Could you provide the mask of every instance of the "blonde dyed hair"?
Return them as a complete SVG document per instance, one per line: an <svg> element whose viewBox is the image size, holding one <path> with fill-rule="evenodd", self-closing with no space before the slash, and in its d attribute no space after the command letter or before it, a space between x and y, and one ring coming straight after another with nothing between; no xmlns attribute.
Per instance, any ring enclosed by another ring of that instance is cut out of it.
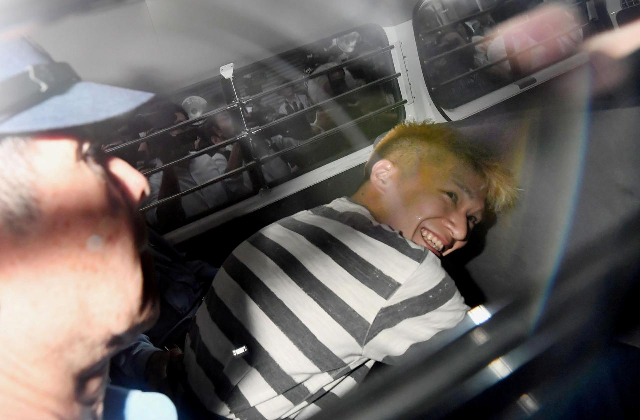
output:
<svg viewBox="0 0 640 420"><path fill-rule="evenodd" d="M365 167L365 177L369 179L373 165L380 160L385 159L389 160L399 167L402 172L409 176L413 174L425 163L437 163L442 156L443 151L448 152L466 164L484 179L486 191L486 204L489 209L497 213L510 209L515 205L519 193L515 179L500 160L486 149L446 125L429 122L405 122L398 125L387 133L374 148L373 152Z"/></svg>

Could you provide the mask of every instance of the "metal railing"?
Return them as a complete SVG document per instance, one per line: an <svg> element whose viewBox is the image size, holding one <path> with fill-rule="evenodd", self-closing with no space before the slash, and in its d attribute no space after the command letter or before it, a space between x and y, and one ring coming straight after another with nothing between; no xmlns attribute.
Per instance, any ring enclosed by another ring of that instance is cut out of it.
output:
<svg viewBox="0 0 640 420"><path fill-rule="evenodd" d="M583 24L577 24L562 32L546 38L529 47L525 48L514 53L507 53L504 57L457 75L438 83L433 83L432 80L428 83L430 90L435 90L456 81L495 66L501 63L509 60L513 60L519 56L525 54L534 49L549 42L593 24L596 20L590 20ZM489 42L500 36L505 36L505 32L496 27L493 33L485 36L482 39L468 43L430 57L422 61L422 66L427 66L436 61L447 57L466 49L474 47L481 44ZM440 31L445 28L453 26L467 21L483 15L495 10L510 2L510 0L502 0L492 7L445 24L422 33L420 35L426 35ZM574 8L591 1L589 0L579 0L570 4L561 3L568 7ZM538 16L538 18L542 18L553 11L549 11ZM427 79L431 79L430 74Z"/></svg>
<svg viewBox="0 0 640 420"><path fill-rule="evenodd" d="M261 158L258 158L242 166L187 190L175 194L157 201L141 208L140 211L145 212L158 206L182 197L229 178L237 175L242 172L246 171L294 150L310 145L338 133L348 128L356 125L382 114L393 110L405 105L408 100L402 100L395 103L376 110L336 127L319 134L310 138L303 143L287 148ZM175 165L179 161L174 161L169 164L163 166L163 167ZM180 160L180 162L196 156L192 155ZM156 172L163 169L160 167L153 170ZM216 146L220 147L222 143Z"/></svg>
<svg viewBox="0 0 640 420"><path fill-rule="evenodd" d="M302 77L257 94L242 98L236 98L235 102L208 112L196 117L157 131L141 138L126 142L109 148L105 150L106 153L111 154L118 151L150 140L162 134L170 132L179 128L191 126L197 122L207 119L217 114L233 109L240 109L240 104L244 104L260 98L267 95L275 93L288 87L296 85L302 82L316 78L364 59L368 59L391 50L395 47L392 45L374 50L345 61L337 65L316 73ZM303 111L307 111L317 108L317 106L307 108ZM277 122L282 122L288 116L278 119ZM356 88L346 93L351 93L361 88ZM251 130L246 131L251 133ZM298 112L301 114L305 112Z"/></svg>
<svg viewBox="0 0 640 420"><path fill-rule="evenodd" d="M402 73L395 73L395 74L384 77L368 83L362 86L355 88L314 105L308 107L302 110L300 110L254 129L248 131L252 133L256 133L291 119L295 118L308 112L322 108L329 104L364 90L387 83L400 77Z"/></svg>
<svg viewBox="0 0 640 420"><path fill-rule="evenodd" d="M330 73L336 70L362 60L371 58L393 49L393 44L385 47L373 50L362 54L358 56L344 61L337 65L316 73L311 74L283 84L268 90L256 94L242 99L241 102L246 103L251 101L276 92L290 86L294 86L302 82L316 78Z"/></svg>
<svg viewBox="0 0 640 420"><path fill-rule="evenodd" d="M156 168L143 172L142 173L143 175L148 176L161 171L167 168L192 159L196 157L227 146L236 142L246 137L247 135L246 133L242 133L232 138L219 143L199 150L194 152L189 153L189 155L183 157L162 165Z"/></svg>
<svg viewBox="0 0 640 420"><path fill-rule="evenodd" d="M458 19L441 25L420 33L421 36L433 34L438 32L446 28L451 27L463 22L474 19L481 16L485 15L503 6L504 4L512 2L514 0L502 0L497 2L494 6L466 16ZM423 3L427 4L428 2Z"/></svg>
<svg viewBox="0 0 640 420"><path fill-rule="evenodd" d="M506 4L514 2L512 0L502 0L497 2L494 6L466 16L444 24L426 31L419 34L423 36L427 35L441 31L441 30L476 18L485 15L502 7ZM571 7L577 6L581 4L586 3L592 0L579 0L574 3L569 4L561 3L566 6Z"/></svg>
<svg viewBox="0 0 640 420"><path fill-rule="evenodd" d="M168 133L179 128L192 126L196 122L206 119L212 116L225 111L238 108L238 105L234 103L208 112L196 118L187 120L166 128L161 129L138 139L133 140L111 147L104 151L108 154L112 154L117 151L148 141L162 134Z"/></svg>
<svg viewBox="0 0 640 420"><path fill-rule="evenodd" d="M181 192L159 200L141 208L139 212L145 212L166 203L182 197L214 184L222 181L226 179L237 175L257 165L258 161L252 161L247 164L226 173L196 186Z"/></svg>
<svg viewBox="0 0 640 420"><path fill-rule="evenodd" d="M555 35L546 38L531 46L518 51L518 52L511 54L507 54L501 58L474 69L448 79L432 87L434 90L451 83L455 81L497 65L505 61L513 59L543 45L548 43L560 37L581 29L591 24L592 20L582 25L576 25L567 30Z"/></svg>
<svg viewBox="0 0 640 420"><path fill-rule="evenodd" d="M384 113L398 108L406 104L408 100L403 100L371 112L334 128L319 134L307 140L301 144L295 145L259 159L261 162L265 162L284 154L316 142L351 127Z"/></svg>
<svg viewBox="0 0 640 420"><path fill-rule="evenodd" d="M405 99L383 107L316 135L299 144L270 154L266 156L258 157L255 151L255 144L252 137L267 129L294 119L368 89L383 85L399 78L402 73L396 73L382 77L313 105L254 128L249 128L243 112L244 105L249 102L279 91L293 85L324 75L358 61L371 58L392 50L394 46L386 46L360 55L325 70L296 79L255 95L239 98L237 92L233 77L222 82L230 83L234 98L230 104L205 113L200 116L157 131L138 139L134 140L109 148L106 152L111 154L156 138L162 134L171 132L177 129L192 126L197 122L201 121L223 112L231 110L239 110L240 118L238 122L242 127L242 131L234 137L207 147L143 172L144 176L149 176L202 155L212 152L238 142L243 142L250 152L250 160L240 167L232 170L187 190L166 197L142 207L139 211L144 212L240 174L247 171L251 171L254 192L267 186L263 176L255 176L263 164L297 149L311 145L353 126L357 125L386 112L392 111L406 104Z"/></svg>

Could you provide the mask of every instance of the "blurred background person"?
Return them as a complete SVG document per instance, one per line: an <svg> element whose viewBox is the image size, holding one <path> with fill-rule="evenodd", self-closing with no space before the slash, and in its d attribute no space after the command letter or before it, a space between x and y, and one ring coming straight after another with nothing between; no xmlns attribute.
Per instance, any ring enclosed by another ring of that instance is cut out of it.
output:
<svg viewBox="0 0 640 420"><path fill-rule="evenodd" d="M499 25L499 34L492 39L486 47L487 63L494 62L512 54L518 55L489 68L491 72L503 78L507 78L523 76L545 67L576 52L583 39L582 29L577 28L579 20L574 16L574 12L562 5L553 4L539 7L531 12L513 18ZM549 39L556 35L560 35L556 39Z"/></svg>
<svg viewBox="0 0 640 420"><path fill-rule="evenodd" d="M145 204L150 204L200 185L223 174L227 165L226 160L215 158L205 154L172 165L149 176L151 192ZM164 232L184 225L190 218L214 208L228 201L229 198L224 183L216 183L148 210L145 214L149 223L160 231ZM197 137L197 130L188 126L183 126L151 138L145 142L148 152L147 167L157 168L181 158L188 156L194 150ZM173 104L168 103L159 105L151 114L138 118L138 126L145 129L145 135L149 135L159 130L187 121L187 116L182 108Z"/></svg>
<svg viewBox="0 0 640 420"><path fill-rule="evenodd" d="M283 102L280 106L278 112L282 115L289 115L293 113L307 108L310 106L308 98L306 94L301 92L296 91L295 85L291 85L286 87L281 90Z"/></svg>
<svg viewBox="0 0 640 420"><path fill-rule="evenodd" d="M206 100L199 96L190 96L185 98L181 105L184 110L187 114L189 119L199 118L207 109L208 104Z"/></svg>
<svg viewBox="0 0 640 420"><path fill-rule="evenodd" d="M277 152L272 147L271 137L278 128L252 135L250 146L243 150L240 142L248 140L244 139L226 146L221 153L227 156L228 161L227 172L246 164L254 158L263 158ZM209 144L218 144L239 135L242 131L235 121L231 111L227 110L212 115L203 128L203 137L209 140ZM261 166L262 173L267 183L289 179L291 172L291 168L280 156L264 162ZM271 114L268 109L263 109L259 103L253 102L249 113L245 108L247 125L260 125L270 122ZM230 186L232 191L236 196L244 194L244 192L253 188L248 172L244 170L241 183L231 181ZM248 155L249 150L253 152L255 156ZM205 144L209 145L205 140Z"/></svg>

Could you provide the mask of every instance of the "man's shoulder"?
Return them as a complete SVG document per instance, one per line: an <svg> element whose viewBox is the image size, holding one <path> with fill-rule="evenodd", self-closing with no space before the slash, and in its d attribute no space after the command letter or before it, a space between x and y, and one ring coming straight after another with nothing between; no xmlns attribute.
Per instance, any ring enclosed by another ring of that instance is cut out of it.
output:
<svg viewBox="0 0 640 420"><path fill-rule="evenodd" d="M354 203L346 197L339 197L328 203L309 209L302 210L289 216L287 216L267 226L266 228L280 223L283 221L295 219L299 219L309 214L316 214L324 212L332 212L338 214L343 213L349 210L349 208L362 207Z"/></svg>
<svg viewBox="0 0 640 420"><path fill-rule="evenodd" d="M352 223L354 218L359 220L359 222L371 226L376 226L380 225L374 218L367 208L355 202L348 197L340 197L326 204L318 206L307 211L317 215L325 215L327 218L329 215L342 216L339 220L343 223L348 224Z"/></svg>
<svg viewBox="0 0 640 420"><path fill-rule="evenodd" d="M338 245L343 244L350 248L354 246L360 246L364 243L368 243L380 249L394 250L419 263L423 261L428 251L423 248L409 242L399 233L386 226L377 222L367 208L353 201L347 197L340 197L329 203L307 210L302 211L278 221L262 229L260 233L269 234L278 229L280 239L284 239L288 235L296 233L309 239L316 240L322 239L329 244Z"/></svg>
<svg viewBox="0 0 640 420"><path fill-rule="evenodd" d="M288 220L309 220L309 218L314 218L315 223L319 225L339 223L353 228L357 230L360 229L372 228L380 226L366 208L356 203L347 197L340 197L328 203L306 210L301 211L293 215L283 219L280 222Z"/></svg>
<svg viewBox="0 0 640 420"><path fill-rule="evenodd" d="M345 232L350 230L354 231L365 229L372 227L375 222L366 209L350 200L346 197L340 197L329 203L305 210L283 218L263 228L253 236L266 235L272 235L275 231L280 239L283 240L293 233L299 233L303 231L314 237L320 234L329 233L337 229L341 229ZM353 228L344 230L345 227Z"/></svg>

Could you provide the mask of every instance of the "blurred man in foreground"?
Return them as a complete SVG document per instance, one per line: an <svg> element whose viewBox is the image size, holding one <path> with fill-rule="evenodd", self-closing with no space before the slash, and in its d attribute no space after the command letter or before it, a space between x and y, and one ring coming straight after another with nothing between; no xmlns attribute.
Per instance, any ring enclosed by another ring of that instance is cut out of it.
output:
<svg viewBox="0 0 640 420"><path fill-rule="evenodd" d="M440 258L466 245L471 230L481 221L486 207L498 212L514 204L516 192L513 179L494 160L467 139L443 125L408 123L393 128L378 144L366 166L366 180L353 196L339 198L327 205L299 213L264 228L235 249L220 269L187 337L184 358L188 387L184 402L230 418L307 418L361 383L375 361L389 362L388 356L400 358L411 345L430 339L433 335L460 322L468 309L452 280L441 267Z"/></svg>
<svg viewBox="0 0 640 420"><path fill-rule="evenodd" d="M150 99L152 94L81 81L69 65L54 62L48 55L22 38L0 44L0 197L0 340L3 344L3 356L0 362L0 419L100 418L110 357L154 321L157 307L153 285L143 274L141 251L146 243L145 228L137 210L138 204L150 192L146 179L122 160L101 155L99 145L87 138L79 127L105 120L133 109Z"/></svg>

